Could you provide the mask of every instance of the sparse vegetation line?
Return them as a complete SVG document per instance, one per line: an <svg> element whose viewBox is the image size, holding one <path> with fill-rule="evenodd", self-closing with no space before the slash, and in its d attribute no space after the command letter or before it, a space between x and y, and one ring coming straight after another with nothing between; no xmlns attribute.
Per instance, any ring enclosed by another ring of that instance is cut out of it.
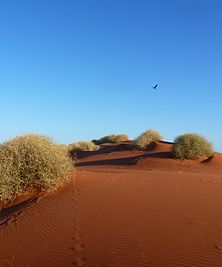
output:
<svg viewBox="0 0 222 267"><path fill-rule="evenodd" d="M7 141L0 145L0 200L6 202L11 201L19 195L30 189L36 189L40 191L51 190L60 186L69 179L71 170L73 167L73 160L76 156L78 152L95 151L102 149L105 144L125 142L129 140L126 134L104 136L98 140L77 142L69 145L61 145L55 144L50 138L40 135L30 134L28 135L19 136ZM214 154L213 148L210 142L206 140L203 136L196 134L191 133L178 136L175 140L171 153L175 159L196 159L209 157ZM152 149L152 144L156 145L163 137L157 130L149 129L136 138L128 147L130 149L134 148L140 150L147 150Z"/></svg>

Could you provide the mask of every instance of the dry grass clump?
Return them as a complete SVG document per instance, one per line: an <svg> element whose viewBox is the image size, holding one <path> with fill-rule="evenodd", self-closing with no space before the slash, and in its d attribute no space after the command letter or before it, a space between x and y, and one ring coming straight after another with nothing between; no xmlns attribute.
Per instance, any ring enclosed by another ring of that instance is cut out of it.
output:
<svg viewBox="0 0 222 267"><path fill-rule="evenodd" d="M69 145L69 152L71 156L75 154L76 152L83 151L95 151L99 150L100 147L93 142L91 141L80 141Z"/></svg>
<svg viewBox="0 0 222 267"><path fill-rule="evenodd" d="M193 133L187 133L189 134L185 134L178 136L175 140L175 141L172 152L173 156L177 159L197 159L203 157L208 157L213 155L214 153L212 144L206 140L203 136Z"/></svg>
<svg viewBox="0 0 222 267"><path fill-rule="evenodd" d="M159 132L153 129L149 129L136 138L135 143L135 147L142 150L146 150L148 146L149 145L154 142L156 142L162 140L163 137L162 136Z"/></svg>
<svg viewBox="0 0 222 267"><path fill-rule="evenodd" d="M56 144L50 139L44 136L38 135L33 135L28 135L19 136L4 143L0 147L0 199L4 201L9 201L30 188L35 188L42 191L57 188L70 178L70 171L72 168L72 164L71 160L68 156L63 147Z"/></svg>
<svg viewBox="0 0 222 267"><path fill-rule="evenodd" d="M116 143L127 141L129 140L129 138L127 134L119 134L121 135L116 135L115 140Z"/></svg>
<svg viewBox="0 0 222 267"><path fill-rule="evenodd" d="M93 142L97 145L99 145L107 143L117 143L121 142L128 141L128 139L129 139L127 134L123 134L115 135L117 134L113 134L111 135L105 136L97 140L93 140Z"/></svg>

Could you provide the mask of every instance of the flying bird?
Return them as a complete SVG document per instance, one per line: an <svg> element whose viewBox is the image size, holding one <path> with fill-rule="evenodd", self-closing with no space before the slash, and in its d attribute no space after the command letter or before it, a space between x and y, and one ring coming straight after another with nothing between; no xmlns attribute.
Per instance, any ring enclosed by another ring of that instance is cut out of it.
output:
<svg viewBox="0 0 222 267"><path fill-rule="evenodd" d="M155 84L157 85L151 87L155 90L157 90L157 88L158 84Z"/></svg>

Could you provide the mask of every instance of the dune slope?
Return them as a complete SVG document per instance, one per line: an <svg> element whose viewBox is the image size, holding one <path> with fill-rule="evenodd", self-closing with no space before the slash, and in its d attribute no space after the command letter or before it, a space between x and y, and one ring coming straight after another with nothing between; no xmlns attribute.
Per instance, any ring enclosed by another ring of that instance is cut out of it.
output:
<svg viewBox="0 0 222 267"><path fill-rule="evenodd" d="M22 204L13 209L7 209L0 213L0 266L87 266L91 267L106 266L125 266L129 267L144 266L170 267L174 266L201 267L209 266L220 267L222 260L221 210L222 196L222 178L221 174L222 158L220 153L216 154L214 158L203 161L176 161L170 158L169 152L171 144L161 142L147 152L131 151L126 144L119 147L115 145L105 147L103 152L83 153L80 160L76 178L70 183L56 193L47 194Z"/></svg>

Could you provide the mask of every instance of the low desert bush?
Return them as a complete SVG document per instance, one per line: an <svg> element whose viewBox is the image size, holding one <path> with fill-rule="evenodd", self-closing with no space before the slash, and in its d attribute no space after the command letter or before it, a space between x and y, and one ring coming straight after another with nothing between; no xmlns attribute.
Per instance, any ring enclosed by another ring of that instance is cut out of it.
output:
<svg viewBox="0 0 222 267"><path fill-rule="evenodd" d="M123 134L115 135L117 134L113 134L111 135L105 136L97 140L93 140L93 142L97 145L99 145L107 143L117 143L121 142L128 141L128 136L127 134Z"/></svg>
<svg viewBox="0 0 222 267"><path fill-rule="evenodd" d="M175 141L172 152L173 156L177 159L197 159L203 157L208 157L213 155L213 148L211 143L206 140L203 136L197 134L191 133L187 133L189 134L185 134L178 136L175 140Z"/></svg>
<svg viewBox="0 0 222 267"><path fill-rule="evenodd" d="M69 145L69 153L72 157L75 156L75 153L81 151L95 151L99 150L100 147L93 142L91 141L80 141Z"/></svg>
<svg viewBox="0 0 222 267"><path fill-rule="evenodd" d="M162 140L163 137L162 136L158 131L151 129L149 129L136 138L135 143L135 148L143 150L146 150L149 145L154 142L156 142Z"/></svg>
<svg viewBox="0 0 222 267"><path fill-rule="evenodd" d="M72 168L72 162L63 147L56 144L50 139L44 136L31 134L33 135L25 135L16 137L2 144L0 148L0 199L4 201L10 201L18 195L24 192L28 189L33 188L43 191L50 189L54 189L60 186L70 178L70 172Z"/></svg>

